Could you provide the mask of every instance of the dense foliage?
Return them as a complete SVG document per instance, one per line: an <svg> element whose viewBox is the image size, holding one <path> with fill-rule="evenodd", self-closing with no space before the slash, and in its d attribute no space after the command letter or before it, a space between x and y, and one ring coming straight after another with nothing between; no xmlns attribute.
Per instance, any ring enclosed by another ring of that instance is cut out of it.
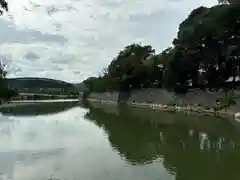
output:
<svg viewBox="0 0 240 180"><path fill-rule="evenodd" d="M17 92L13 91L14 90L8 89L8 88L6 80L6 72L4 68L4 66L0 61L0 100L8 100L12 97L17 95ZM4 0L0 0L0 14L3 14L4 11L8 11L8 3ZM0 102L1 103L3 101Z"/></svg>
<svg viewBox="0 0 240 180"><path fill-rule="evenodd" d="M0 5L1 9L0 10L0 15L1 13L2 15L3 11L8 11L8 3L4 0L0 0Z"/></svg>
<svg viewBox="0 0 240 180"><path fill-rule="evenodd" d="M115 91L113 90L130 91L134 89L155 87L172 89L178 92L186 92L190 88L210 88L208 89L232 88L237 85L235 77L239 77L240 63L240 47L239 43L240 33L240 7L237 0L219 0L219 4L210 8L204 7L200 7L192 11L188 17L180 24L177 36L173 41L173 46L166 49L161 54L156 54L154 49L150 45L132 44L120 51L116 58L113 59L109 65L104 71L103 75L98 77L92 77L84 81L90 92ZM228 81L232 78L232 82Z"/></svg>
<svg viewBox="0 0 240 180"><path fill-rule="evenodd" d="M13 90L12 90L8 88L8 84L6 78L6 74L7 74L4 68L4 66L1 62L0 65L0 101L1 99L0 105L3 99L4 100L10 100L11 98L12 97L17 96L18 93Z"/></svg>

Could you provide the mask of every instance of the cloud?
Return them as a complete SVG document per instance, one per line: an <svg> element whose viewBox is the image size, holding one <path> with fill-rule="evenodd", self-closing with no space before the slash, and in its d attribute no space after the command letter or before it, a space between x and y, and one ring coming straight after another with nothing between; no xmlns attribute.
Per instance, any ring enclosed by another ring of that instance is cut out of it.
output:
<svg viewBox="0 0 240 180"><path fill-rule="evenodd" d="M5 41L0 50L1 55L5 57L10 77L22 76L40 76L60 79L68 81L78 82L92 75L97 75L117 54L123 47L134 42L141 42L145 44L151 44L158 52L171 45L172 39L176 36L179 23L184 20L193 9L201 5L208 6L216 4L217 0L204 0L200 1L184 0L84 0L30 0L9 0L10 7L10 11L4 18L5 22L0 28L0 32L3 31L6 37L0 37L0 42ZM32 57L33 53L37 58L29 57L28 52ZM12 34L6 32L13 32Z"/></svg>
<svg viewBox="0 0 240 180"><path fill-rule="evenodd" d="M28 52L25 56L26 59L31 60L35 60L40 58L38 55L32 52Z"/></svg>
<svg viewBox="0 0 240 180"><path fill-rule="evenodd" d="M47 42L66 43L67 41L67 39L62 36L58 35L48 34L49 33L44 34L39 31L35 30L18 30L17 27L5 21L1 20L0 23L0 34L1 34L0 38L0 42L1 44L6 43L19 43L23 44L28 43L34 43L38 41L41 42Z"/></svg>

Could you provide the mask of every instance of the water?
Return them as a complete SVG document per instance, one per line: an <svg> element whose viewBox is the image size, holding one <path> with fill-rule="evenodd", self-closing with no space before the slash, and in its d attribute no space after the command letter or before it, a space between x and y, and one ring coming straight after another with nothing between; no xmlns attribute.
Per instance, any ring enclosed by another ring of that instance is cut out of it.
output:
<svg viewBox="0 0 240 180"><path fill-rule="evenodd" d="M56 102L52 103L27 104L23 106L1 108L0 125L0 179L29 180L124 180L209 180L216 180L240 179L240 132L237 125L222 119L207 117L185 116L181 114L173 114L158 112L146 109L123 107L118 108L106 105L101 107L97 104L93 104L88 108L83 108L81 104L76 102Z"/></svg>

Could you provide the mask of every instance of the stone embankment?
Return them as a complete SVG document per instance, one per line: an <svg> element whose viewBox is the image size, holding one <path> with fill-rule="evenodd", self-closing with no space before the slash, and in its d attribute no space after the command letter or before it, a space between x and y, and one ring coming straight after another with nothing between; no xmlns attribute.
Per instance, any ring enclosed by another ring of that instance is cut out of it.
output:
<svg viewBox="0 0 240 180"><path fill-rule="evenodd" d="M211 92L195 91L191 91L184 95L176 95L175 93L166 91L167 90L159 89L143 89L131 92L129 96L123 100L128 103L136 102L137 103L141 103L162 104L179 104L177 105L197 104L203 107L210 107L208 108L215 106L216 102L216 100L221 98L225 96L225 92ZM106 92L102 93L91 93L88 98L91 99L109 101L120 101L119 97L120 97L122 93L116 92ZM240 94L239 92L235 92L236 96L236 98L240 100Z"/></svg>
<svg viewBox="0 0 240 180"><path fill-rule="evenodd" d="M136 119L145 123L148 123L160 125L166 126L164 125L186 124L191 129L195 130L199 132L209 132L215 134L219 134L219 132L225 133L228 135L234 132L232 130L228 131L224 130L223 132L221 127L230 127L234 126L239 133L240 129L240 123L230 117L226 117L223 118L210 115L205 116L205 115L191 111L179 112L178 113L174 112L164 111L156 109L143 107L139 106L119 105L114 102L110 102L90 101L87 107L91 108L90 112L94 112L95 108L110 115L115 115L119 116L123 118L132 119ZM227 118L229 123L226 123L226 118ZM230 126L225 126L228 124Z"/></svg>
<svg viewBox="0 0 240 180"><path fill-rule="evenodd" d="M238 90L234 93L235 95L236 105L232 106L227 109L216 112L213 110L216 105L216 100L221 98L225 96L225 92L213 92L193 91L189 92L185 95L176 95L175 93L160 89L141 89L143 90L133 91L124 101L125 103L132 106L142 107L146 107L163 111L170 111L185 112L189 111L197 113L205 114L210 115L215 115L226 118L232 118L239 108L240 111L240 96ZM104 93L91 93L88 98L89 101L98 101L102 103L112 104L116 104L119 100L120 94L119 92L114 92L110 93L106 92Z"/></svg>
<svg viewBox="0 0 240 180"><path fill-rule="evenodd" d="M131 103L127 102L126 104L131 106L133 107L150 108L154 110L164 111L169 112L180 112L196 114L215 116L221 117L225 119L231 119L233 118L235 113L229 109L227 110L214 111L214 109L213 108L209 109L206 109L200 106L181 106L175 105L177 106L166 105L160 104L142 103L135 103L137 102ZM112 105L116 105L119 103L115 101L98 100L94 99L87 99L91 102L97 102L103 105ZM109 108L109 106L108 107L109 111L111 111Z"/></svg>

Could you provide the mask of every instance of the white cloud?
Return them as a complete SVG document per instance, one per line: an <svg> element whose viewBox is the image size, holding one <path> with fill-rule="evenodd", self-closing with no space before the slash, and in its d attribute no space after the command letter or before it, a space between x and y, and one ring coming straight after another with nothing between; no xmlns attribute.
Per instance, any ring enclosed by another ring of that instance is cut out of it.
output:
<svg viewBox="0 0 240 180"><path fill-rule="evenodd" d="M199 2L191 0L88 0L30 0L9 0L10 12L3 18L14 26L10 27L4 26L0 27L0 32L7 29L11 29L11 33L7 33L1 40L6 42L0 48L1 55L7 57L4 61L8 64L9 76L41 76L60 79L70 81L80 81L89 76L98 74L124 46L134 42L141 42L147 44L151 44L158 52L171 44L172 39L176 36L178 25L190 12L193 9L201 5L209 6L216 4L216 0L203 0ZM39 58L30 59L27 55L29 53ZM35 40L31 39L34 35Z"/></svg>

